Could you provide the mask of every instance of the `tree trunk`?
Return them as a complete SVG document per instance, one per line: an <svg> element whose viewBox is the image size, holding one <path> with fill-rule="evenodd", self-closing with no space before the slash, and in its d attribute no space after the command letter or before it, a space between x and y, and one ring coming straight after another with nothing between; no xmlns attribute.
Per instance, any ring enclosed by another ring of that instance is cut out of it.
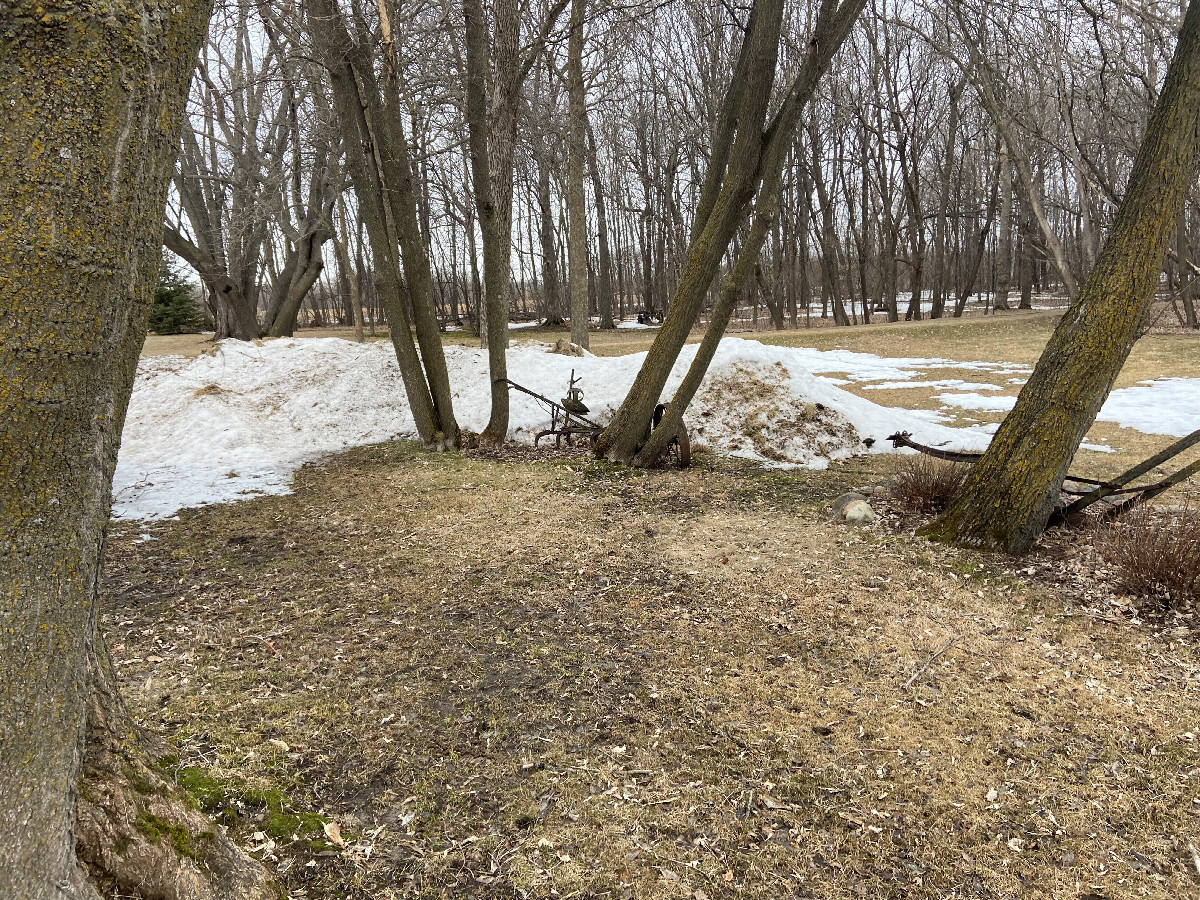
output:
<svg viewBox="0 0 1200 900"><path fill-rule="evenodd" d="M253 300L245 295L239 282L230 278L224 269L173 228L168 226L164 230L163 245L182 259L197 272L209 293L215 299L217 308L213 313L217 324L216 336L218 340L228 338L250 341L259 338L260 332Z"/></svg>
<svg viewBox="0 0 1200 900"><path fill-rule="evenodd" d="M195 804L179 787L146 762L142 747L130 741L135 729L120 700L104 641L97 635L91 667L93 686L87 718L87 748L80 782L76 843L78 854L93 881L100 883L104 891L151 900L277 900L279 895L260 863L244 854L219 827L194 808Z"/></svg>
<svg viewBox="0 0 1200 900"><path fill-rule="evenodd" d="M680 429L684 412L701 384L726 328L737 301L756 267L759 254L779 210L779 192L787 149L792 143L796 126L822 75L848 35L864 4L864 0L844 0L841 4L823 2L804 62L769 130L761 164L762 177L757 189L755 211L745 244L727 275L708 327L690 367L658 427L649 435L633 460L637 465L654 465L665 451L668 443Z"/></svg>
<svg viewBox="0 0 1200 900"><path fill-rule="evenodd" d="M1024 205L1021 212L1020 247L1018 256L1020 297L1019 304L1019 309L1026 310L1032 310L1032 287L1034 259L1035 261L1034 244L1036 226Z"/></svg>
<svg viewBox="0 0 1200 900"><path fill-rule="evenodd" d="M997 173L993 181L986 210L986 217L978 235L974 252L967 269L965 278L960 288L953 313L953 317L957 318L962 316L971 293L974 289L980 267L986 250L987 238L994 218L999 186L999 166L997 166Z"/></svg>
<svg viewBox="0 0 1200 900"><path fill-rule="evenodd" d="M1000 201L999 221L1000 229L996 250L995 269L995 295L993 301L993 308L996 312L1009 310L1008 301L1011 283L1012 236L1012 178L1009 154L1002 140L999 147L1000 170L999 179Z"/></svg>
<svg viewBox="0 0 1200 900"><path fill-rule="evenodd" d="M386 195L400 250L417 342L421 352L420 360L431 401L437 430L432 438L436 449L457 448L459 440L459 429L453 413L452 393L438 323L429 256L421 226L422 218L414 169L403 127L396 73L398 66L386 0L377 0L384 56L384 90L380 91L374 75L374 62L363 45L356 46L353 66L364 88L370 114L368 124L386 187Z"/></svg>
<svg viewBox="0 0 1200 900"><path fill-rule="evenodd" d="M702 190L691 239L677 289L660 330L624 402L595 445L595 454L626 463L633 458L648 428L652 412L676 358L694 324L721 261L760 180L759 163L763 148L762 128L774 79L782 14L782 0L756 0L750 16L752 21L739 60L739 70L729 88L726 105L736 111L736 133L729 137L728 164L713 172L726 139L719 133Z"/></svg>
<svg viewBox="0 0 1200 900"><path fill-rule="evenodd" d="M1112 229L1092 272L1056 328L1033 373L982 459L972 468L959 501L924 532L934 538L1019 553L1033 545L1059 500L1061 485L1081 440L1093 423L1147 317L1172 233L1196 169L1200 138L1200 0L1191 0L1162 92L1149 121Z"/></svg>
<svg viewBox="0 0 1200 900"><path fill-rule="evenodd" d="M90 662L96 638L97 589L119 442L159 265L164 210L187 89L211 6L205 0L45 3L20 2L0 8L0 237L0 279L7 297L0 312L0 375L3 392L0 441L0 728L0 897L24 900L97 896L77 864L74 832L77 782L85 744L85 721L92 683Z"/></svg>
<svg viewBox="0 0 1200 900"><path fill-rule="evenodd" d="M413 339L397 258L397 243L388 222L388 209L385 205L385 186L373 143L374 134L365 115L371 104L369 85L364 99L352 60L355 50L334 0L305 0L304 7L318 52L322 54L329 74L334 110L346 144L346 167L355 191L360 215L365 222L367 235L371 245L373 266L393 345L419 438L426 446L438 443L442 435L433 401Z"/></svg>
<svg viewBox="0 0 1200 900"><path fill-rule="evenodd" d="M938 212L935 229L934 274L934 290L930 317L934 319L940 318L944 315L947 292L946 266L947 254L947 218L954 165L956 158L955 148L959 121L959 102L965 81L961 79L949 89L948 133L944 163L942 167Z"/></svg>
<svg viewBox="0 0 1200 900"><path fill-rule="evenodd" d="M606 208L606 204L598 162L594 136L588 126L588 145L589 165L592 183L597 220L598 259L597 263L598 301L600 320L600 328L606 330L615 328L613 303L612 264Z"/></svg>
<svg viewBox="0 0 1200 900"><path fill-rule="evenodd" d="M466 32L465 100L473 187L483 237L483 301L479 305L481 342L487 347L491 385L491 415L481 439L492 444L504 443L508 433L509 395L503 380L507 378L508 315L510 268L512 174L512 142L514 138L519 83L514 85L511 70L516 65L519 37L519 12L515 0L497 0L494 8L496 20L494 42L490 42L482 0L462 0ZM494 48L496 70L490 107L488 94L489 44Z"/></svg>
<svg viewBox="0 0 1200 900"><path fill-rule="evenodd" d="M553 208L550 187L549 165L544 152L538 152L536 161L538 166L538 189L539 237L542 265L542 301L541 306L544 325L551 327L561 327L565 325L559 275L558 254L553 216Z"/></svg>
<svg viewBox="0 0 1200 900"><path fill-rule="evenodd" d="M584 27L586 0L571 0L570 31L568 41L567 75L569 117L567 191L568 221L568 273L570 288L571 341L585 349L589 347L588 317L586 204L584 188L585 168L586 113L583 65Z"/></svg>
<svg viewBox="0 0 1200 900"><path fill-rule="evenodd" d="M1189 269L1190 257L1187 225L1186 204L1178 219L1176 231L1176 244L1177 262L1179 274L1179 289L1185 316L1185 328L1196 329L1198 325L1193 293L1194 283Z"/></svg>

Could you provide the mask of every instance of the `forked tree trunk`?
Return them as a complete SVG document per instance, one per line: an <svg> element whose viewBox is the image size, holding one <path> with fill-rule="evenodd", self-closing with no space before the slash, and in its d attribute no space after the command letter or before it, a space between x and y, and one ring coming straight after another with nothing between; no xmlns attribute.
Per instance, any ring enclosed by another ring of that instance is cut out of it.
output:
<svg viewBox="0 0 1200 900"><path fill-rule="evenodd" d="M692 235L677 287L662 326L624 402L595 445L595 454L628 463L642 442L665 382L696 319L723 256L760 181L759 164L763 146L762 128L774 79L782 14L782 0L755 0L751 15L751 23L725 102L697 207Z"/></svg>
<svg viewBox="0 0 1200 900"><path fill-rule="evenodd" d="M0 5L0 247L0 281L6 288L0 312L0 689L0 897L34 900L97 896L76 861L75 808L91 685L90 662L96 638L97 589L118 447L160 259L162 217L191 73L211 10L208 0L19 2Z"/></svg>
<svg viewBox="0 0 1200 900"><path fill-rule="evenodd" d="M822 4L805 60L772 124L761 162L762 178L758 186L754 215L746 242L725 279L709 325L691 365L657 428L646 439L633 461L637 465L653 465L660 459L670 441L681 427L684 413L699 388L715 354L737 302L756 267L759 254L778 213L780 188L787 150L792 144L795 130L804 108L814 94L819 81L848 35L866 0L842 0L840 6L827 0Z"/></svg>
<svg viewBox="0 0 1200 900"><path fill-rule="evenodd" d="M439 449L458 448L459 430L454 414L451 388L440 332L429 256L420 223L426 219L419 207L419 198L423 193L417 185L412 161L402 123L401 99L397 79L398 64L386 0L377 0L384 57L384 91L380 89L375 77L374 62L363 44L356 45L353 66L363 86L368 105L368 124L386 188L392 223L395 229L411 306L416 340L421 352L421 363L437 426L433 444Z"/></svg>
<svg viewBox="0 0 1200 900"><path fill-rule="evenodd" d="M419 438L425 445L435 445L443 439L434 403L413 339L399 267L397 242L390 226L383 179L366 114L370 107L360 91L353 62L355 49L334 0L305 0L304 8L317 50L321 55L328 71L334 110L346 144L346 168L355 189L360 217L365 221L367 237L370 242L378 292L386 313L390 336Z"/></svg>
<svg viewBox="0 0 1200 900"><path fill-rule="evenodd" d="M1146 320L1165 257L1189 185L1195 173L1200 142L1200 0L1191 0L1162 92L1149 121L1112 229L1092 272L1056 328L1033 373L982 459L971 469L959 502L923 531L934 538L1019 553L1029 548L1041 533L1060 496L1061 485L1081 441L1095 419Z"/></svg>

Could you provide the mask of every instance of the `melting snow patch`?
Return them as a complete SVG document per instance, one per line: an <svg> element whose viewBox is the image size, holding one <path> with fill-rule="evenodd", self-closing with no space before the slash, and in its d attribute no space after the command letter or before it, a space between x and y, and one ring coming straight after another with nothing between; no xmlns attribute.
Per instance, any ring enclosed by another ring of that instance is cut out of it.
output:
<svg viewBox="0 0 1200 900"><path fill-rule="evenodd" d="M957 394L953 393L936 395L935 399L939 400L945 405L965 409L1007 411L1012 409L1017 400L1017 396L985 396L975 392Z"/></svg>
<svg viewBox="0 0 1200 900"><path fill-rule="evenodd" d="M946 380L883 382L885 383L864 385L863 390L874 390L916 388L943 389L952 388L958 390L971 390L975 391L984 390L1002 390L1002 386L986 383L971 383L956 379L944 379Z"/></svg>
<svg viewBox="0 0 1200 900"><path fill-rule="evenodd" d="M1145 433L1178 436L1184 436L1200 428L1200 379L1168 378L1141 382L1134 387L1112 391L1097 418L1102 421L1116 422L1125 427L1129 427Z"/></svg>
<svg viewBox="0 0 1200 900"><path fill-rule="evenodd" d="M140 362L114 483L114 517L132 519L167 517L184 507L289 491L293 472L305 462L348 447L414 435L415 431L391 345L327 338L244 343L228 340L200 358L148 357ZM885 436L904 429L923 443L981 450L988 442L986 430L943 427L936 412L886 408L848 393L813 371L845 371L848 362L860 376L897 367L869 354L827 353L729 338L722 341L700 394L685 418L694 442L778 465L817 466L866 450L861 439L875 438L871 452L891 452ZM569 357L548 353L545 343L515 342L508 355L511 378L555 400L562 396L572 370L580 377L592 418L605 423L626 394L646 355ZM490 402L486 351L452 345L446 349L457 418L463 428L480 432L487 423ZM513 392L509 437L527 442L548 425L548 416L531 397ZM695 355L696 344L685 347L666 386L665 397L672 395Z"/></svg>

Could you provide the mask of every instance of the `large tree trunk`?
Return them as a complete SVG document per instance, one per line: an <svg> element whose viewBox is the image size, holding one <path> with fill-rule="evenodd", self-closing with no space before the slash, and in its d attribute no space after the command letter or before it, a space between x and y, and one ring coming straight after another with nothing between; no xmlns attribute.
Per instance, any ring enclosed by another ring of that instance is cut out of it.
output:
<svg viewBox="0 0 1200 900"><path fill-rule="evenodd" d="M0 321L0 699L0 897L24 900L96 896L75 860L76 785L82 759L97 613L97 586L119 442L160 258L163 212L191 70L205 32L210 7L207 0L19 2L0 5L0 248L0 282L6 286Z"/></svg>
<svg viewBox="0 0 1200 900"><path fill-rule="evenodd" d="M135 732L118 694L111 664L102 639L97 635L91 667L93 681L88 713L86 752L79 790L76 844L79 856L92 880L108 892L150 900L276 900L280 895L260 864L242 852L221 829L195 808L195 802L170 780L145 761L144 748L129 739Z"/></svg>
<svg viewBox="0 0 1200 900"><path fill-rule="evenodd" d="M229 277L223 266L214 261L198 247L179 233L175 228L169 226L164 229L163 245L182 259L197 272L209 293L215 299L217 308L213 311L217 326L216 335L218 340L228 338L250 341L259 338L261 331L255 313L255 304L252 298L245 295L239 281Z"/></svg>
<svg viewBox="0 0 1200 900"><path fill-rule="evenodd" d="M970 472L960 500L924 531L935 538L1020 553L1037 539L1059 500L1061 486L1079 444L1097 415L1146 320L1175 224L1194 173L1200 148L1200 0L1190 1L1162 93L1152 113L1111 231L1092 272L1060 322L1011 413L1006 417L987 452Z"/></svg>
<svg viewBox="0 0 1200 900"><path fill-rule="evenodd" d="M584 348L589 348L589 311L587 281L587 240L585 192L584 188L586 124L585 87L583 69L584 24L586 0L571 0L570 31L568 42L567 76L569 117L567 191L568 221L568 273L570 290L571 341Z"/></svg>

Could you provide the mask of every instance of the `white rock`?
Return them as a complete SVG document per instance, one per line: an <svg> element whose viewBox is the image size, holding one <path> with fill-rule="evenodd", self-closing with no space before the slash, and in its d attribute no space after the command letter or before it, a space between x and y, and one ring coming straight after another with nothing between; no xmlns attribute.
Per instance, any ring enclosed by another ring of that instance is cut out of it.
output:
<svg viewBox="0 0 1200 900"><path fill-rule="evenodd" d="M875 521L876 515L870 505L864 500L857 500L847 505L843 511L843 517L848 524L855 525L864 525L869 524Z"/></svg>

